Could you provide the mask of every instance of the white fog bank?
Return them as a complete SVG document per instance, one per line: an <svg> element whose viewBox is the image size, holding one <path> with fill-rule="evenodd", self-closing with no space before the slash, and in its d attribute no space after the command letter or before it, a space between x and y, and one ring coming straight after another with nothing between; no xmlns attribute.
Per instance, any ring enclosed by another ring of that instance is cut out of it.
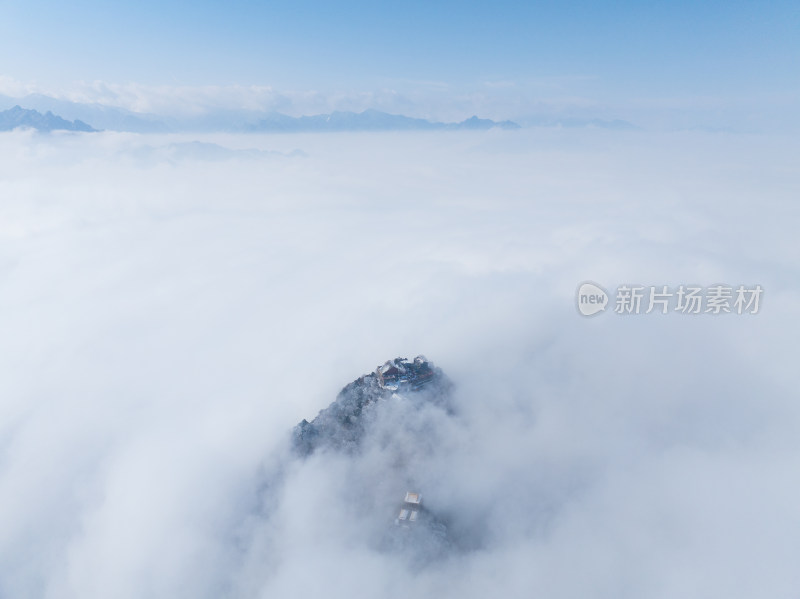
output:
<svg viewBox="0 0 800 599"><path fill-rule="evenodd" d="M538 597L559 598L794 597L800 584L799 434L796 374L800 277L798 141L788 137L555 130L438 134L350 134L182 137L102 133L87 135L0 133L0 598L283 597ZM382 494L394 484L378 449L353 458L327 453L287 466L277 490L264 491L294 424L326 407L344 385L391 357L425 354L454 381L459 418L435 426L438 447L414 462L429 505L455 514L480 537L474 547L422 567L376 548L371 538L381 514L354 508L347 491ZM575 306L575 287L588 279L604 285L759 284L765 289L759 314L579 315Z"/></svg>

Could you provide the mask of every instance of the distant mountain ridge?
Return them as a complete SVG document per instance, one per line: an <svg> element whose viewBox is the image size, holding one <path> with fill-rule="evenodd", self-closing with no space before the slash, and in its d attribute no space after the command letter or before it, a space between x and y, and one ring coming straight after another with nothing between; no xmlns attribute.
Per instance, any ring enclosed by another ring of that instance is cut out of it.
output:
<svg viewBox="0 0 800 599"><path fill-rule="evenodd" d="M630 122L618 119L582 118L578 117L529 115L512 120L495 121L474 116L459 122L443 122L368 109L360 112L342 111L314 115L292 116L280 112L237 109L215 109L199 115L179 117L132 111L117 107L94 103L80 103L39 94L30 94L22 98L0 95L0 111L7 108L18 112L23 106L32 111L42 113L41 116L16 114L8 116L0 124L0 130L24 126L45 130L86 130L93 128L101 130L141 133L206 133L219 132L242 133L250 132L267 133L373 131L439 131L513 129L533 127L560 128L597 128L622 131L639 129Z"/></svg>
<svg viewBox="0 0 800 599"><path fill-rule="evenodd" d="M25 109L17 105L10 109L0 112L0 131L9 131L21 127L31 128L46 132L57 130L88 132L98 131L81 120L69 121L48 111L44 115L37 110Z"/></svg>
<svg viewBox="0 0 800 599"><path fill-rule="evenodd" d="M18 105L44 113L50 111L68 120L79 120L96 128L104 130L144 133L164 133L170 130L157 114L137 113L120 108L94 103L81 103L55 98L41 94L30 94L23 97L13 97L0 95L0 110Z"/></svg>
<svg viewBox="0 0 800 599"><path fill-rule="evenodd" d="M189 117L168 117L155 114L139 113L100 104L79 103L38 94L31 94L22 98L14 98L0 95L0 108L25 106L39 112L51 112L65 119L73 119L103 130L143 133L205 132L310 132L448 130L485 130L493 128L518 129L519 125L511 120L495 121L474 116L463 121L447 123L389 113L371 109L360 112L344 111L296 117L273 111L231 110L215 110L202 115Z"/></svg>
<svg viewBox="0 0 800 599"><path fill-rule="evenodd" d="M484 130L493 128L510 129L519 129L520 125L508 120L498 122L488 119L481 119L475 116L457 123L446 123L386 113L371 108L359 113L348 111L336 111L332 113L309 116L292 117L279 113L271 113L257 122L245 128L250 131L279 132L344 131L392 131L415 130Z"/></svg>

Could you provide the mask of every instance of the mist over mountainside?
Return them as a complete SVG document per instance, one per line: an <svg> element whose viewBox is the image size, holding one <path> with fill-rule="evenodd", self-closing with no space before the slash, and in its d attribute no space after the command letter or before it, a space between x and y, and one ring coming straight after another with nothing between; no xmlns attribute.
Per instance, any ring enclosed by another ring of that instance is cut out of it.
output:
<svg viewBox="0 0 800 599"><path fill-rule="evenodd" d="M376 551L394 553L418 568L429 562L477 548L483 542L474 522L464 521L456 511L448 508L446 497L451 494L427 479L431 464L445 465L450 451L445 440L452 429L465 426L457 421L453 383L422 355L411 361L400 358L389 361L344 387L333 402L310 422L304 419L293 429L289 453L272 455L282 465L265 473L262 485L262 505L272 506L280 502L287 470L304 466L292 463L298 460L336 461L345 466L349 473L339 484L347 485L350 498L342 508L354 530L362 530L362 542ZM334 505L342 489L336 483L324 493ZM325 526L318 518L327 518L327 511L308 515L310 526ZM268 520L275 516L271 508L259 512Z"/></svg>
<svg viewBox="0 0 800 599"><path fill-rule="evenodd" d="M47 132L59 130L85 132L96 132L94 128L79 120L69 121L58 116L49 111L43 114L35 110L24 109L17 105L12 108L4 111L0 111L0 131L10 131L16 128L30 128L38 131Z"/></svg>
<svg viewBox="0 0 800 599"><path fill-rule="evenodd" d="M143 133L163 133L168 131L168 126L155 114L139 113L117 107L96 103L81 103L52 97L37 93L18 97L12 97L5 95L0 95L0 109L18 104L24 107L44 112L49 111L68 119L78 119L90 124L94 127L102 130L115 131L125 131Z"/></svg>

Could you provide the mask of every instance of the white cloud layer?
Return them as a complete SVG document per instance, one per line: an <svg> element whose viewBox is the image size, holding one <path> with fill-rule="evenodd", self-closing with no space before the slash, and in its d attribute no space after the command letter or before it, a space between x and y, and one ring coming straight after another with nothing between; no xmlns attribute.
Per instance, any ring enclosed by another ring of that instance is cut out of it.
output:
<svg viewBox="0 0 800 599"><path fill-rule="evenodd" d="M370 109L441 121L461 121L474 115L501 120L533 115L547 116L620 117L619 113L562 86L559 82L569 83L576 78L559 78L533 81L523 86L512 82L483 82L472 88L457 88L444 82L428 81L389 80L375 89L330 89L280 90L268 85L151 85L135 82L79 81L69 85L56 87L0 76L0 94L21 99L30 94L41 94L54 98L82 104L96 104L169 118L192 118L220 112L260 113L274 111L294 116L330 113L334 111L350 111L359 112Z"/></svg>
<svg viewBox="0 0 800 599"><path fill-rule="evenodd" d="M170 150L192 138L110 134L42 136L22 131L0 135L0 397L0 597L487 597L793 597L799 585L798 409L795 377L800 303L797 140L779 137L538 130L448 134L209 136L201 140L235 150L258 148L263 154L177 155ZM386 501L401 487L382 450L371 446L360 458L320 455L300 464L283 462L285 437L295 423L328 405L342 386L389 357L424 352L457 383L458 418L437 424L435 450L409 458L429 505L452 514L476 536L476 547L424 566L376 547ZM760 315L579 316L573 303L576 285L589 278L602 284L759 283L766 290Z"/></svg>
<svg viewBox="0 0 800 599"><path fill-rule="evenodd" d="M757 92L742 96L697 96L668 97L629 95L609 97L595 93L589 85L595 78L584 76L535 77L522 81L488 80L461 88L445 82L387 79L382 85L369 89L278 89L269 85L155 85L136 82L79 81L57 87L0 75L0 96L7 96L4 103L9 109L16 101L26 106L25 96L39 94L63 101L117 108L165 119L189 120L214 115L228 121L252 120L266 112L278 112L293 116L322 114L338 111L360 112L370 109L445 122L459 122L474 115L497 120L514 119L524 126L581 126L621 120L648 130L693 130L743 132L797 132L800 127L797 112L798 94ZM62 106L55 111L70 109ZM35 101L27 108L40 104Z"/></svg>
<svg viewBox="0 0 800 599"><path fill-rule="evenodd" d="M64 100L85 104L97 104L124 109L138 113L155 114L166 117L191 118L221 111L279 112L295 116L327 113L340 110L361 112L367 108L427 118L450 120L463 120L481 110L481 116L508 118L508 114L520 109L520 98L515 97L511 102L498 101L498 93L490 94L457 92L445 84L433 85L422 82L397 82L400 87L386 86L372 90L278 90L268 85L209 85L203 86L147 85L134 82L119 83L99 81L75 83L66 87L53 88L0 76L0 94L18 98L31 94L41 94Z"/></svg>

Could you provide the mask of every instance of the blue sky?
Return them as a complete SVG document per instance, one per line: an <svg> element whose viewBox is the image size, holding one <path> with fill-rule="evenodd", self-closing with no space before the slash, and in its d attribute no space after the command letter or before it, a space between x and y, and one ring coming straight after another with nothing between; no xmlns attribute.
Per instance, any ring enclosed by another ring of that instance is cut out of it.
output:
<svg viewBox="0 0 800 599"><path fill-rule="evenodd" d="M516 89L521 93L588 97L603 103L635 98L753 98L797 97L800 75L800 9L796 2L648 2L630 3L550 2L469 4L462 2L328 3L311 0L267 2L104 2L89 0L65 3L48 0L12 0L4 2L0 27L0 75L53 88L77 81L132 82L149 85L267 85L280 89L334 91L390 88L402 90L446 89L455 92Z"/></svg>

